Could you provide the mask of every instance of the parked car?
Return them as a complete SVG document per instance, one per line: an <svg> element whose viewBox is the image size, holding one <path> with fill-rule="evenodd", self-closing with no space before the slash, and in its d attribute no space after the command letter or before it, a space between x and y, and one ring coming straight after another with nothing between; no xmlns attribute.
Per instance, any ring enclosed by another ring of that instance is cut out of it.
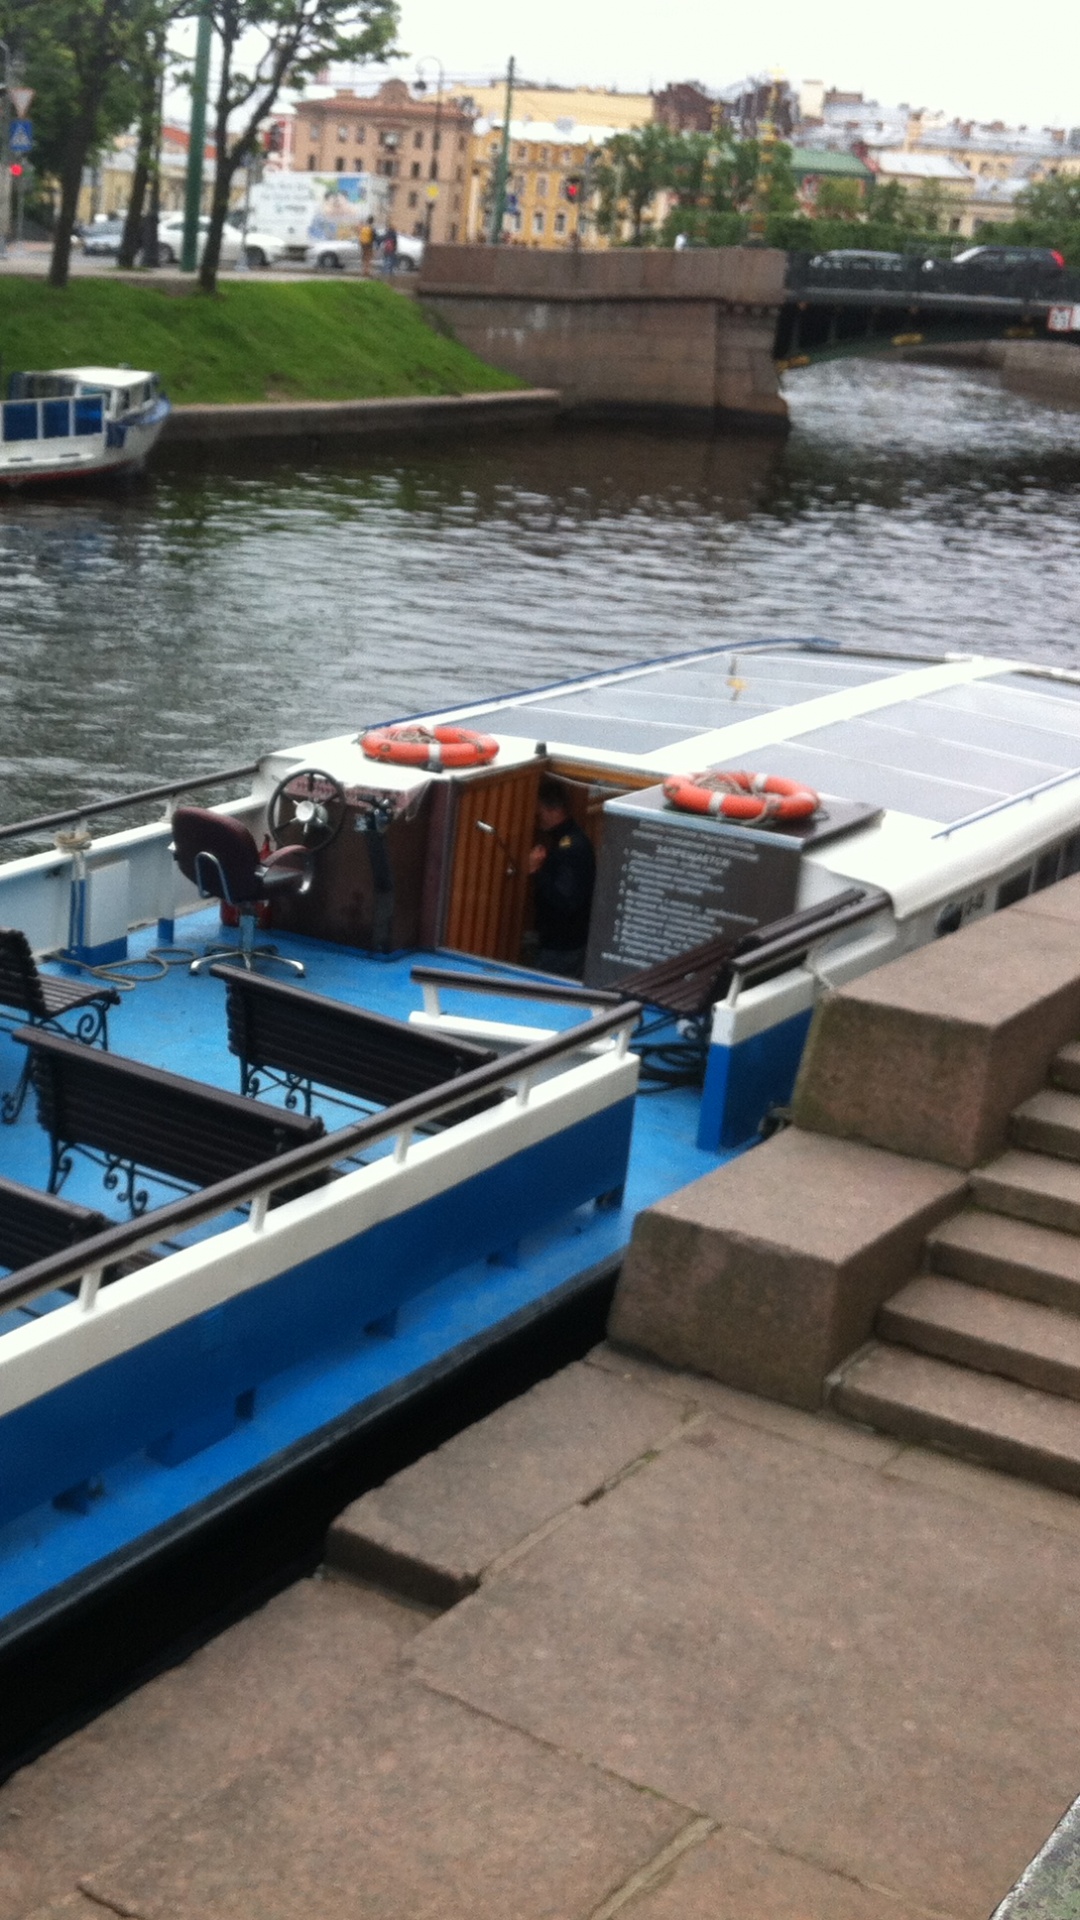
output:
<svg viewBox="0 0 1080 1920"><path fill-rule="evenodd" d="M986 272L1011 274L1026 270L1039 274L1064 272L1066 263L1059 250L1050 248L1011 246L977 245L968 248L956 255L947 263L951 268L963 270L976 267Z"/></svg>
<svg viewBox="0 0 1080 1920"><path fill-rule="evenodd" d="M226 267L235 266L243 253L247 265L254 269L271 266L285 254L287 244L276 235L252 228L245 232L237 221L227 218L222 234L220 261ZM159 223L158 232L159 264L166 266L178 263L182 257L184 221L182 212L165 216ZM197 243L197 263L201 262L210 225L208 216L199 217Z"/></svg>
<svg viewBox="0 0 1080 1920"><path fill-rule="evenodd" d="M352 238L315 241L308 249L306 259L308 265L318 270L342 270L360 259L360 247L358 241ZM424 254L424 243L422 239L399 234L395 262L395 272L415 272L419 270ZM376 235L374 264L381 269L384 263L381 249L384 235Z"/></svg>
<svg viewBox="0 0 1080 1920"><path fill-rule="evenodd" d="M81 241L83 254L102 256L114 256L118 253L124 231L125 221L119 217L95 221L84 230Z"/></svg>
<svg viewBox="0 0 1080 1920"><path fill-rule="evenodd" d="M854 279L869 278L902 273L908 263L907 256L900 253L865 249L835 249L813 256L808 264L816 271Z"/></svg>
<svg viewBox="0 0 1080 1920"><path fill-rule="evenodd" d="M928 288L938 291L962 290L1019 297L1054 293L1065 270L1065 260L1058 250L1050 248L997 245L977 245L965 249L952 258L926 260L923 267Z"/></svg>

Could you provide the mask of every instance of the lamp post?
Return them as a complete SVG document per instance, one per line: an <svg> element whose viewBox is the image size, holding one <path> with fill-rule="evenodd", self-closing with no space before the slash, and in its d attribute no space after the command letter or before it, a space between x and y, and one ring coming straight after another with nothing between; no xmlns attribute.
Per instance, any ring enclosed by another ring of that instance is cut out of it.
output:
<svg viewBox="0 0 1080 1920"><path fill-rule="evenodd" d="M510 129L515 71L515 59L511 57L508 63L502 135L495 175L491 224L489 237L491 244L498 244L501 239L506 205L507 182L509 161Z"/></svg>
<svg viewBox="0 0 1080 1920"><path fill-rule="evenodd" d="M205 135L212 29L208 3L204 3L199 12L194 70L191 93L191 115L185 197L181 266L184 271L194 272L198 264L198 231L201 208L205 146Z"/></svg>
<svg viewBox="0 0 1080 1920"><path fill-rule="evenodd" d="M0 96L0 258L6 257L11 208L11 192L10 157L8 144L10 119L11 52L7 43L0 39L0 54L3 58L3 87Z"/></svg>
<svg viewBox="0 0 1080 1920"><path fill-rule="evenodd" d="M428 86L422 71L425 65L434 65L437 70L435 121L433 137L433 154L426 197L424 224L424 236L425 247L430 240L435 204L438 198L439 163L441 148L441 132L442 98L445 76L443 65L435 56L421 56L417 62L417 75L414 85L415 92L426 93Z"/></svg>

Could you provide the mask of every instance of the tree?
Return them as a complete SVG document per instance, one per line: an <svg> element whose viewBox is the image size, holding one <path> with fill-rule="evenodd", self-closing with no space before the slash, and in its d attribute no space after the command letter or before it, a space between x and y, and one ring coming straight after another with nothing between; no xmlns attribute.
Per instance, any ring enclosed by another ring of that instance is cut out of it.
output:
<svg viewBox="0 0 1080 1920"><path fill-rule="evenodd" d="M633 245L641 244L646 210L659 191L670 182L672 156L671 142L682 138L657 123L650 123L642 128L614 135L604 149L594 177L599 197L597 227L600 232L618 235L624 220L630 220Z"/></svg>
<svg viewBox="0 0 1080 1920"><path fill-rule="evenodd" d="M49 277L53 286L66 286L79 192L85 167L115 133L131 123L137 104L136 78L140 57L158 16L158 0L0 0L0 38L7 40L28 84L34 88L35 165L59 181L59 205Z"/></svg>
<svg viewBox="0 0 1080 1920"><path fill-rule="evenodd" d="M813 211L817 218L838 218L852 220L859 218L863 210L863 194L862 183L857 178L827 177L820 180L814 200Z"/></svg>
<svg viewBox="0 0 1080 1920"><path fill-rule="evenodd" d="M218 36L220 61L213 115L213 135L216 155L209 228L200 269L201 287L210 294L216 290L222 235L229 204L231 184L239 167L255 153L260 125L271 114L283 86L298 87L330 61L359 61L390 56L398 18L397 0L206 0L208 15ZM262 42L262 54L249 69L236 65L240 42L249 38Z"/></svg>
<svg viewBox="0 0 1080 1920"><path fill-rule="evenodd" d="M1041 225L1054 226L1074 226L1080 222L1080 177L1055 175L1033 184L1022 191L1017 200L1018 212Z"/></svg>
<svg viewBox="0 0 1080 1920"><path fill-rule="evenodd" d="M894 178L882 181L879 175L871 181L867 205L868 217L875 222L885 225L900 225L906 199L905 191L900 181Z"/></svg>

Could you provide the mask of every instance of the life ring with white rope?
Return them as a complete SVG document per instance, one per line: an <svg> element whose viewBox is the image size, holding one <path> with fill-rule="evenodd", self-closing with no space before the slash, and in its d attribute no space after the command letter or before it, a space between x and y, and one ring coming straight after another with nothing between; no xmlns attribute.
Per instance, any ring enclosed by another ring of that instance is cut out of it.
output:
<svg viewBox="0 0 1080 1920"><path fill-rule="evenodd" d="M360 744L365 755L372 759L436 771L461 769L491 764L499 752L498 742L490 735L454 726L440 725L429 728L413 722L369 730L360 736Z"/></svg>
<svg viewBox="0 0 1080 1920"><path fill-rule="evenodd" d="M751 823L759 820L778 821L801 820L811 818L820 806L820 796L803 783L772 775L756 774L744 771L705 771L692 774L671 776L663 782L664 795L671 805L681 810Z"/></svg>

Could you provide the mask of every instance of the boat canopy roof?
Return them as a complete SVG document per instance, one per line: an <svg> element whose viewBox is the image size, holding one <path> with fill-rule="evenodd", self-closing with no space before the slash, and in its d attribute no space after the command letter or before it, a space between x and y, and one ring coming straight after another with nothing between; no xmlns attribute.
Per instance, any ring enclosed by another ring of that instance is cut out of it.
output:
<svg viewBox="0 0 1080 1920"><path fill-rule="evenodd" d="M713 649L598 675L456 711L450 718L482 721L491 732L541 740L553 758L604 771L655 771L657 780L669 773L747 767L807 783L821 792L945 827L1080 773L1080 675L975 656L941 657L876 653L795 640Z"/></svg>
<svg viewBox="0 0 1080 1920"><path fill-rule="evenodd" d="M153 372L125 367L85 366L49 369L27 374L23 378L32 379L66 380L86 386L127 389L157 378Z"/></svg>

